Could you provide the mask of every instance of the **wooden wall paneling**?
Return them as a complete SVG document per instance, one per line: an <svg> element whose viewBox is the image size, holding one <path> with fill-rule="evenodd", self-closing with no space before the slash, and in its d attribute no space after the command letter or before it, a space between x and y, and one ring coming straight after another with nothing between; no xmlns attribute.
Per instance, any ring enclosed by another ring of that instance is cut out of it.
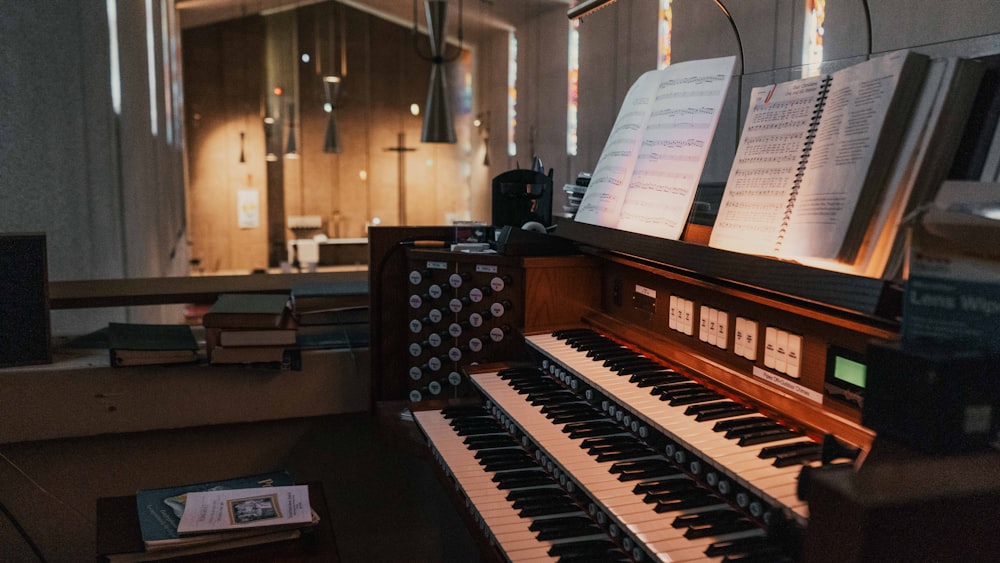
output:
<svg viewBox="0 0 1000 563"><path fill-rule="evenodd" d="M416 150L405 153L405 221L400 225L427 225L442 224L443 217L435 219L438 204L434 184L440 165L439 160L443 160L442 147L452 147L452 145L429 144L421 142L422 122L427 109L426 104L432 65L417 54L417 45L423 54L429 54L429 39L424 33L411 40L411 31L395 25L400 40L395 43L398 50L399 67L397 95L392 102L399 116L398 132L405 133L405 146ZM446 77L451 81L455 73L453 64L445 64ZM416 116L411 114L410 109L415 102L421 112ZM456 102L453 97L449 101L453 116L456 109ZM451 53L453 47L449 46L446 55ZM394 151L391 155L399 157Z"/></svg>
<svg viewBox="0 0 1000 563"><path fill-rule="evenodd" d="M337 115L342 151L338 158L340 162L337 199L331 220L333 227L327 234L333 237L367 237L366 227L372 216L370 197L371 154L374 149L370 146L372 109L371 98L371 84L373 77L369 47L370 16L359 11L341 8L337 18L344 17L347 21L337 30L348 30L343 46L346 52L346 71L342 79Z"/></svg>
<svg viewBox="0 0 1000 563"><path fill-rule="evenodd" d="M323 108L324 99L322 82L324 55L320 41L327 26L332 5L327 2L299 8L296 13L298 66L298 107L297 118L300 125L299 161L301 168L302 215L320 215L323 219L324 231L327 231L337 189L337 170L339 163L338 155L323 152L326 121L326 114ZM304 55L310 55L307 61Z"/></svg>
<svg viewBox="0 0 1000 563"><path fill-rule="evenodd" d="M186 30L184 34L184 60L199 62L185 65L186 132L189 149L189 210L191 221L192 259L198 259L206 271L261 268L267 265L267 230L264 224L255 229L239 229L237 222L237 198L239 189L257 189L260 217L266 217L267 203L265 192L266 171L262 154L254 147L260 147L260 59L258 54L262 52L262 19L244 18L231 22ZM245 163L239 163L240 131L244 133Z"/></svg>

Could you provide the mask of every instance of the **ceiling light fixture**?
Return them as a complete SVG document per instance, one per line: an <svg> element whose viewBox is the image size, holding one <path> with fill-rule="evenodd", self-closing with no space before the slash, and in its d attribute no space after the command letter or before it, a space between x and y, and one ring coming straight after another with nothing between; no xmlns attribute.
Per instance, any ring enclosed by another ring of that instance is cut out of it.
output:
<svg viewBox="0 0 1000 563"><path fill-rule="evenodd" d="M459 13L458 32L459 46L456 52L450 57L445 56L447 48L444 33L447 11L447 0L424 0L425 12L431 52L429 56L424 56L416 42L417 34L417 6L414 0L414 20L413 35L418 56L432 63L431 77L425 109L421 137L421 141L431 143L456 143L456 137L453 120L448 101L447 81L444 64L455 60L462 54L462 0L459 0Z"/></svg>

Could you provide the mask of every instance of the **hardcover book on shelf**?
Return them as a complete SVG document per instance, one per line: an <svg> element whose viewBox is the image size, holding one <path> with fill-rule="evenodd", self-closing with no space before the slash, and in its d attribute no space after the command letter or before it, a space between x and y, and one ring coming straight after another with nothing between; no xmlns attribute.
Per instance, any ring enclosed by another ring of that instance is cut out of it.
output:
<svg viewBox="0 0 1000 563"><path fill-rule="evenodd" d="M111 366L115 367L185 363L197 362L199 346L189 325L125 323L108 323L108 346Z"/></svg>
<svg viewBox="0 0 1000 563"><path fill-rule="evenodd" d="M213 346L209 353L209 362L214 365L225 364L268 364L278 366L284 369L300 369L301 365L299 349L293 347L279 346Z"/></svg>
<svg viewBox="0 0 1000 563"><path fill-rule="evenodd" d="M298 319L304 314L345 309L344 300L345 296L354 295L366 295L368 291L368 281L355 281L353 282L314 282L302 283L293 285L290 291L290 307L294 318Z"/></svg>
<svg viewBox="0 0 1000 563"><path fill-rule="evenodd" d="M736 57L723 58L675 63L661 70L645 72L629 89L575 216L576 221L669 239L678 239L683 232L727 93Z"/></svg>
<svg viewBox="0 0 1000 563"><path fill-rule="evenodd" d="M289 294L249 294L231 293L220 295L203 317L202 322L203 326L209 328L278 329L285 323L288 312Z"/></svg>
<svg viewBox="0 0 1000 563"><path fill-rule="evenodd" d="M929 197L948 169L981 73L966 61L955 59L934 60L914 52L900 50L832 73L754 89L744 128L709 243L720 249L789 259L824 268L876 278L888 275L894 246L898 246L899 224L907 210Z"/></svg>

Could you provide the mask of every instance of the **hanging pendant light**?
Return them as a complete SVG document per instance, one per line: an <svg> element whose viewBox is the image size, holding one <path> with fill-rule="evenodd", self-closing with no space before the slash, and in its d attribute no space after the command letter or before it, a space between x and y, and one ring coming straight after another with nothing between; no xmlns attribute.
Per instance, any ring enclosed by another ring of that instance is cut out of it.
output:
<svg viewBox="0 0 1000 563"><path fill-rule="evenodd" d="M326 113L326 126L323 150L326 153L340 153L341 148L338 129L336 123L336 110L341 81L340 77L327 75L323 77L324 101L324 110Z"/></svg>
<svg viewBox="0 0 1000 563"><path fill-rule="evenodd" d="M453 56L446 58L445 27L447 12L447 0L425 0L425 11L430 42L430 56L425 56L417 49L418 55L432 63L431 75L424 115L421 137L421 142L436 143L456 143L456 137L452 115L448 98L447 79L444 65L458 58L461 54L461 45ZM462 38L462 4L459 0L459 42ZM416 32L416 7L414 3L414 32Z"/></svg>

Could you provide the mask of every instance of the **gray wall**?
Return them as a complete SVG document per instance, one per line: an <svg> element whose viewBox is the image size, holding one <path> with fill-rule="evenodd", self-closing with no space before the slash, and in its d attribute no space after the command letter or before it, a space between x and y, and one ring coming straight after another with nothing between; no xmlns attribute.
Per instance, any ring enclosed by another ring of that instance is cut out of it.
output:
<svg viewBox="0 0 1000 563"><path fill-rule="evenodd" d="M162 14L173 14L173 0L153 0L153 19L158 130L155 136L151 132L145 1L118 0L118 28L123 110L117 116L112 108L109 33L106 0L47 0L43 2L0 0L0 187L0 232L44 232L47 236L50 281L179 275L187 273L182 143L179 129L167 140L168 77L163 68L164 52L172 52L160 30ZM81 331L104 326L110 320L176 318L176 308L144 308L137 310L53 312L53 329L56 333Z"/></svg>

